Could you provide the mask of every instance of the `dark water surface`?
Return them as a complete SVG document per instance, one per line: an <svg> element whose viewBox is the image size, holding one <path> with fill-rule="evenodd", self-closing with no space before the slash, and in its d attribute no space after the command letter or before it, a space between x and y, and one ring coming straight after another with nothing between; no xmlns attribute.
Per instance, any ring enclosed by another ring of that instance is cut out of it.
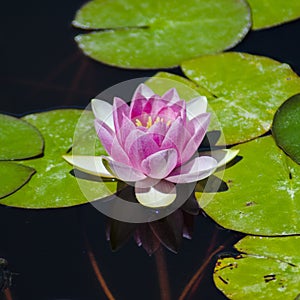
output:
<svg viewBox="0 0 300 300"><path fill-rule="evenodd" d="M116 299L160 299L160 292L156 261L162 259L162 256L150 257L131 240L119 252L112 253L105 236L105 218L91 206L87 205L66 209L44 210L25 210L0 206L0 226L1 230L0 255L9 261L10 269L15 273L11 290L13 300L91 300L106 299L91 266L87 249L92 249L102 273L108 285ZM77 0L53 0L33 1L6 1L1 8L1 20L2 32L0 49L2 62L0 72L1 90L0 111L18 116L31 112L66 106L85 107L91 98L112 85L128 79L153 75L157 71L143 71L123 70L103 65L83 56L73 40L76 30L71 27L70 23L75 12L84 2ZM200 215L195 223L194 239L184 241L178 254L174 254L166 250L163 255L167 265L171 295L171 299L177 299L190 279L214 249L234 237L233 233L217 227L210 219ZM300 74L300 57L299 52L300 20L271 29L251 33L234 50L267 56L290 64L296 72ZM226 299L214 286L212 279L213 263L207 266L205 274L190 299L213 300ZM170 71L181 75L180 69L174 69ZM230 250L229 242L226 250Z"/></svg>

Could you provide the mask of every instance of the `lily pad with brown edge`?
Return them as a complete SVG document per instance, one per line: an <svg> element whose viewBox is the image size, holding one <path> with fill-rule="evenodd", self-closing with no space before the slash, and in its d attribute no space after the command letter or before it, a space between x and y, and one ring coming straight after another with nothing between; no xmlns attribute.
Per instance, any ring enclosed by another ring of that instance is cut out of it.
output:
<svg viewBox="0 0 300 300"><path fill-rule="evenodd" d="M282 0L247 0L251 8L252 14L253 25L252 27L254 30L272 27L284 23L300 18L300 0L288 0L290 1Z"/></svg>
<svg viewBox="0 0 300 300"><path fill-rule="evenodd" d="M290 159L275 143L272 136L267 136L236 146L230 149L239 149L239 156L225 168L224 176L220 170L208 179L208 184L204 185L200 182L196 185L195 194L201 208L216 222L223 227L229 229L249 234L269 236L288 235L300 234L300 166Z"/></svg>
<svg viewBox="0 0 300 300"><path fill-rule="evenodd" d="M249 30L251 23L250 8L245 0L214 0L200 1L192 0L182 1L176 0L160 1L150 0L142 1L132 0L128 1L122 0L115 0L109 1L95 0L87 3L77 12L73 25L86 30L97 30L90 33L78 35L76 41L85 54L98 61L111 65L124 68L131 68L146 69L175 67L185 60L202 55L219 52L232 47L242 40Z"/></svg>
<svg viewBox="0 0 300 300"><path fill-rule="evenodd" d="M199 58L184 62L181 67L186 76L207 90L217 98L209 100L209 104L211 108L215 113L222 127L226 140L226 144L234 144L247 141L257 137L267 132L271 127L274 115L279 106L288 98L300 92L300 79L287 64L283 64L279 62L266 57L252 55L244 53L229 52L220 54L205 56ZM216 126L213 119L209 128L212 131Z"/></svg>
<svg viewBox="0 0 300 300"><path fill-rule="evenodd" d="M300 94L296 94L290 98L280 106L274 117L272 128L272 133L276 141L277 145L281 148L296 162L300 165Z"/></svg>
<svg viewBox="0 0 300 300"><path fill-rule="evenodd" d="M63 109L28 115L24 117L25 120L38 128L44 137L45 143L44 155L42 157L30 160L22 161L22 164L34 168L36 172L28 183L16 192L9 196L2 199L1 203L9 206L27 208L53 208L66 207L86 203L92 199L98 199L113 194L116 190L116 182L110 181L102 181L100 177L96 180L88 180L84 178L75 178L71 172L73 168L61 157L72 147L74 133L77 123L83 111L74 109ZM85 124L80 122L81 130L86 131L90 129L91 125L90 123ZM87 187L88 192L83 193L79 186L80 181ZM88 113L93 114L90 112L83 112Z"/></svg>
<svg viewBox="0 0 300 300"><path fill-rule="evenodd" d="M0 114L0 143L1 147L0 152L0 160L18 160L33 157L40 155L43 151L44 144L43 139L39 131L33 126L27 122L18 118L3 114Z"/></svg>
<svg viewBox="0 0 300 300"><path fill-rule="evenodd" d="M239 299L248 300L256 299L295 300L299 298L300 290L299 281L300 283L300 236L282 237L271 237L247 236L238 242L234 247L242 253L235 257L228 257L222 258L222 252L216 264L213 277L217 288L223 292L229 299L235 300Z"/></svg>
<svg viewBox="0 0 300 300"><path fill-rule="evenodd" d="M4 197L13 193L20 188L29 181L32 175L34 174L35 170L29 167L13 162L4 161L0 161L0 199ZM0 200L0 205L2 202L2 200Z"/></svg>

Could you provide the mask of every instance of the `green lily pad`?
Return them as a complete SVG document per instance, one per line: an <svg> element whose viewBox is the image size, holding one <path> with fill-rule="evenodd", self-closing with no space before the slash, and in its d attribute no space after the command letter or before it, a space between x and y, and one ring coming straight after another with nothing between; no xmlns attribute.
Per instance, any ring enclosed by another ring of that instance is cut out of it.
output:
<svg viewBox="0 0 300 300"><path fill-rule="evenodd" d="M286 237L260 237L248 236L238 242L235 246L242 254L235 258L231 257L219 259L216 265L214 273L214 280L217 287L230 299L237 299L250 300L255 299L294 300L298 299L300 292L300 288L299 284L300 280L300 236Z"/></svg>
<svg viewBox="0 0 300 300"><path fill-rule="evenodd" d="M89 180L82 178L75 178L70 172L74 168L64 161L62 157L72 145L74 132L78 121L83 111L72 109L66 109L64 110L57 110L25 116L25 120L37 127L43 135L45 142L44 157L23 161L22 163L35 169L36 173L26 185L13 194L1 200L1 203L10 206L28 208L51 208L66 207L80 204L110 195L116 191L116 182L96 180ZM86 131L90 129L90 124L83 124L82 122L78 125L81 126L81 130ZM88 193L80 189L79 184L83 184L87 187Z"/></svg>
<svg viewBox="0 0 300 300"><path fill-rule="evenodd" d="M247 0L250 6L252 11L253 29L259 29L266 28L274 26L294 20L300 17L300 0L288 0L290 1L282 0Z"/></svg>
<svg viewBox="0 0 300 300"><path fill-rule="evenodd" d="M0 161L0 199L8 195L13 193L25 184L31 177L34 174L35 170L29 167L24 166L13 162L10 162Z"/></svg>
<svg viewBox="0 0 300 300"><path fill-rule="evenodd" d="M299 94L292 97L282 104L276 113L274 119L272 127L272 133L276 141L277 145L283 149L293 160L300 164L300 94Z"/></svg>
<svg viewBox="0 0 300 300"><path fill-rule="evenodd" d="M142 1L132 0L128 1L122 0L114 0L110 1L94 0L83 6L77 13L72 25L84 29L110 29L105 31L99 31L77 36L76 41L85 54L97 60L107 64L125 68L137 68L146 69L172 67L179 65L182 61L206 54L215 53L234 46L245 36L251 25L250 9L244 0L215 0L199 1L193 0L181 1L177 0L165 1L146 0Z"/></svg>
<svg viewBox="0 0 300 300"><path fill-rule="evenodd" d="M207 56L184 62L182 68L186 76L204 88L217 97L208 102L211 108L212 108L222 126L227 144L233 144L246 141L252 139L265 133L270 129L274 115L279 106L288 98L300 92L300 79L287 64L282 64L274 60L264 57L241 53L228 52L216 55ZM214 129L214 122L209 129Z"/></svg>
<svg viewBox="0 0 300 300"><path fill-rule="evenodd" d="M21 159L33 157L38 155L42 153L43 149L43 139L41 135L37 129L33 126L25 121L8 115L0 114L0 143L1 147L0 154L0 160L8 160Z"/></svg>
<svg viewBox="0 0 300 300"><path fill-rule="evenodd" d="M206 99L214 99L215 97L208 91L205 88L198 86L193 82L181 76L166 72L159 72L146 81L146 85L150 87L156 94L162 95L168 90L175 87L178 93L181 98L187 101L199 96L199 95L208 97Z"/></svg>
<svg viewBox="0 0 300 300"><path fill-rule="evenodd" d="M234 165L225 169L224 176L219 177L220 171L215 173L206 186L204 192L201 182L196 186L196 197L200 205L207 214L219 224L226 228L250 234L261 235L285 235L300 234L300 166L291 160L281 149L276 146L272 136L260 138L255 140L232 148L240 150L239 155Z"/></svg>

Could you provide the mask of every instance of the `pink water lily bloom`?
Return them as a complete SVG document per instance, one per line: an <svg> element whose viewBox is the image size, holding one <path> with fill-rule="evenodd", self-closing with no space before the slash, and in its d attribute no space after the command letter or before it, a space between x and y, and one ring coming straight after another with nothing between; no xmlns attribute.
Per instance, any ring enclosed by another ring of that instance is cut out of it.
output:
<svg viewBox="0 0 300 300"><path fill-rule="evenodd" d="M205 135L209 124L210 116L206 111L207 103L206 98L201 96L188 102L181 100L175 89L168 90L162 97L156 95L147 85L141 84L135 92L130 105L116 96L112 105L102 100L92 99L92 107L95 117L95 126L97 134L108 155L95 158L93 164L90 157L82 157L76 160L65 158L81 170L107 177L114 177L126 182L134 183L137 200L145 206L154 207L166 206L172 203L176 197L176 189L175 184L181 184L195 182L211 175L218 166L217 160L210 156L197 156L197 150Z"/></svg>

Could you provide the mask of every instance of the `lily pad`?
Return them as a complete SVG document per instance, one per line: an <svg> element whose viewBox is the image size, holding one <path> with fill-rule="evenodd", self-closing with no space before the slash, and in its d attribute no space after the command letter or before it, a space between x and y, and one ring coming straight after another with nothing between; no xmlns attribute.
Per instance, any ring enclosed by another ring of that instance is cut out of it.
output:
<svg viewBox="0 0 300 300"><path fill-rule="evenodd" d="M197 97L201 95L202 96L206 96L208 100L216 98L208 91L205 88L198 86L193 82L181 76L166 72L159 72L146 81L146 85L150 87L155 93L159 95L163 95L166 91L172 88L176 88L178 93L181 98L187 101Z"/></svg>
<svg viewBox="0 0 300 300"><path fill-rule="evenodd" d="M29 167L24 166L13 162L9 162L1 161L0 164L0 199L14 192L24 185L31 177L34 174L35 170Z"/></svg>
<svg viewBox="0 0 300 300"><path fill-rule="evenodd" d="M242 253L235 258L231 257L221 258L217 262L214 273L214 280L217 287L230 299L237 299L250 300L255 299L296 300L300 293L300 288L299 284L300 280L300 236L286 237L261 237L247 236L234 246Z"/></svg>
<svg viewBox="0 0 300 300"><path fill-rule="evenodd" d="M272 132L278 146L282 148L293 160L300 164L300 94L294 96L289 99L283 104L279 108L275 115L272 128Z"/></svg>
<svg viewBox="0 0 300 300"><path fill-rule="evenodd" d="M252 139L265 133L270 129L274 115L279 106L288 98L300 92L300 79L287 64L283 64L269 58L242 53L229 52L220 54L207 56L187 61L182 64L182 68L186 76L217 97L208 102L218 118L218 122L220 122L228 145L246 141ZM214 129L215 124L212 123L210 129Z"/></svg>
<svg viewBox="0 0 300 300"><path fill-rule="evenodd" d="M72 25L84 29L110 29L105 31L97 31L77 36L76 41L85 54L104 63L125 68L137 68L146 69L172 67L179 65L182 61L206 54L215 53L234 46L246 35L251 25L250 9L244 0L215 0L199 1L193 0L181 1L177 0L171 1L162 1L148 0L142 1L132 0L128 1L122 0L114 0L110 1L94 0L84 5L77 13Z"/></svg>
<svg viewBox="0 0 300 300"><path fill-rule="evenodd" d="M110 195L116 191L116 182L109 181L103 182L99 177L99 181L80 178L76 178L71 174L72 168L62 157L72 145L74 132L79 118L83 112L82 110L68 109L63 110L57 110L29 115L23 119L37 127L43 135L45 142L44 157L23 161L22 163L35 169L36 173L26 185L13 194L1 200L1 203L10 206L28 208L51 208L71 206L86 203L92 199L98 199ZM83 182L88 189L89 193L83 193L79 187L79 182ZM90 124L83 124L81 121L82 130L87 131L90 129Z"/></svg>
<svg viewBox="0 0 300 300"><path fill-rule="evenodd" d="M201 182L196 185L196 197L200 205L205 212L220 225L226 228L250 234L261 235L285 235L300 234L300 166L291 160L281 149L276 146L272 136L268 136L243 144L236 146L231 149L240 149L239 156L235 159L235 164L225 169L224 177L220 176L221 172L216 172L206 186L204 192Z"/></svg>
<svg viewBox="0 0 300 300"><path fill-rule="evenodd" d="M288 0L290 1L282 0L247 0L250 6L252 11L253 29L259 29L266 28L274 26L294 20L300 17L300 0Z"/></svg>
<svg viewBox="0 0 300 300"><path fill-rule="evenodd" d="M42 153L43 149L43 139L41 135L37 129L33 126L25 121L8 115L0 114L0 143L1 147L0 154L0 160L6 160L23 159L33 157L38 155Z"/></svg>

